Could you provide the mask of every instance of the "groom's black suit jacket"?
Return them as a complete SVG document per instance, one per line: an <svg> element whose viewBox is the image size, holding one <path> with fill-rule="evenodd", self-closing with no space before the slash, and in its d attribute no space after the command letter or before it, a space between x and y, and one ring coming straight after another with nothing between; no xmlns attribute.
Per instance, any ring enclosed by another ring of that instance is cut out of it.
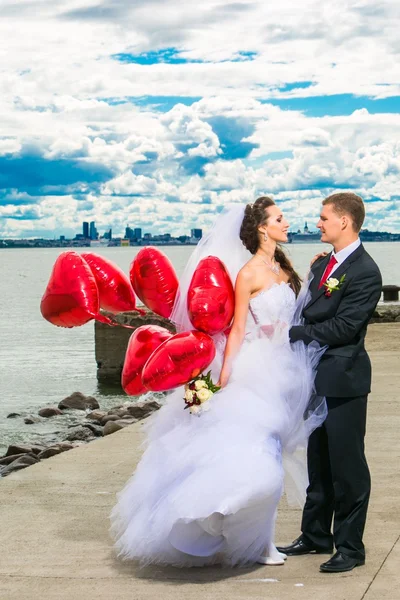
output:
<svg viewBox="0 0 400 600"><path fill-rule="evenodd" d="M303 311L304 325L294 326L290 329L290 342L301 340L307 344L315 340L328 348L322 357L318 367L315 383L317 394L328 397L346 398L366 395L370 392L371 378L371 364L364 343L368 323L380 298L382 287L382 278L378 267L361 244L333 273L332 277L338 279L345 274L343 285L328 298L325 294L325 288L318 289L319 283L329 260L330 256L318 259L311 268L313 278L310 285L311 298Z"/></svg>

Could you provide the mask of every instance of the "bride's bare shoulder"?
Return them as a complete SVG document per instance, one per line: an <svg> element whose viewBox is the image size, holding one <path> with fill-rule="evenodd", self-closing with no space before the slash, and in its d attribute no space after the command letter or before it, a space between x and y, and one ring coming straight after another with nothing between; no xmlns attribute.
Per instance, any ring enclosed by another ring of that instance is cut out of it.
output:
<svg viewBox="0 0 400 600"><path fill-rule="evenodd" d="M238 273L236 280L236 284L235 287L240 286L245 287L249 287L252 283L254 279L254 268L251 264L251 260L243 266Z"/></svg>
<svg viewBox="0 0 400 600"><path fill-rule="evenodd" d="M250 259L240 270L237 277L245 281L253 278L255 274L256 271L255 266L253 263L253 259Z"/></svg>

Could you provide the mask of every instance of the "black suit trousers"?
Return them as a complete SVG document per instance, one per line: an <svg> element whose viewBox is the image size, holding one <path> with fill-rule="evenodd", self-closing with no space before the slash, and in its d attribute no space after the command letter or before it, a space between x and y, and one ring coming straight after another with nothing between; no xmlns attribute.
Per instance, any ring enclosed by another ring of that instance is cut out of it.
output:
<svg viewBox="0 0 400 600"><path fill-rule="evenodd" d="M367 395L353 398L327 398L328 415L323 425L314 431L309 439L308 458L309 485L302 520L302 536L305 542L324 550L331 550L333 543L337 550L353 558L365 558L365 551L362 539L366 520L370 491L370 475L364 451L364 440L366 427Z"/></svg>

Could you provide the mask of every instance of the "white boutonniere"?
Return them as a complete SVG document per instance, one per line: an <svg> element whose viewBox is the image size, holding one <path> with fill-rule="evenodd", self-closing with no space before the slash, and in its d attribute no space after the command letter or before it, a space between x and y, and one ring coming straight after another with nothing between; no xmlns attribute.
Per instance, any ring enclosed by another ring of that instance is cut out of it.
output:
<svg viewBox="0 0 400 600"><path fill-rule="evenodd" d="M330 278L324 283L325 291L325 295L326 297L330 297L334 291L338 291L340 289L344 282L346 275L344 274L339 280L335 278Z"/></svg>

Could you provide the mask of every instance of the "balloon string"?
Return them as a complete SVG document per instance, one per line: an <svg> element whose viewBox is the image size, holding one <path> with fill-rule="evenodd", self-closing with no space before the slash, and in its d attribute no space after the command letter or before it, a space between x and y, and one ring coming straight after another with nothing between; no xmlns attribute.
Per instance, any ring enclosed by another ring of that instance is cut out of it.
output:
<svg viewBox="0 0 400 600"><path fill-rule="evenodd" d="M123 327L129 329L136 330L138 326L132 326L127 324L121 323L115 320L111 317L109 317L100 313L97 313L94 317L94 319L102 323L106 324L110 326L118 326ZM146 315L146 311L139 309L136 308L135 311L139 313L142 316Z"/></svg>

